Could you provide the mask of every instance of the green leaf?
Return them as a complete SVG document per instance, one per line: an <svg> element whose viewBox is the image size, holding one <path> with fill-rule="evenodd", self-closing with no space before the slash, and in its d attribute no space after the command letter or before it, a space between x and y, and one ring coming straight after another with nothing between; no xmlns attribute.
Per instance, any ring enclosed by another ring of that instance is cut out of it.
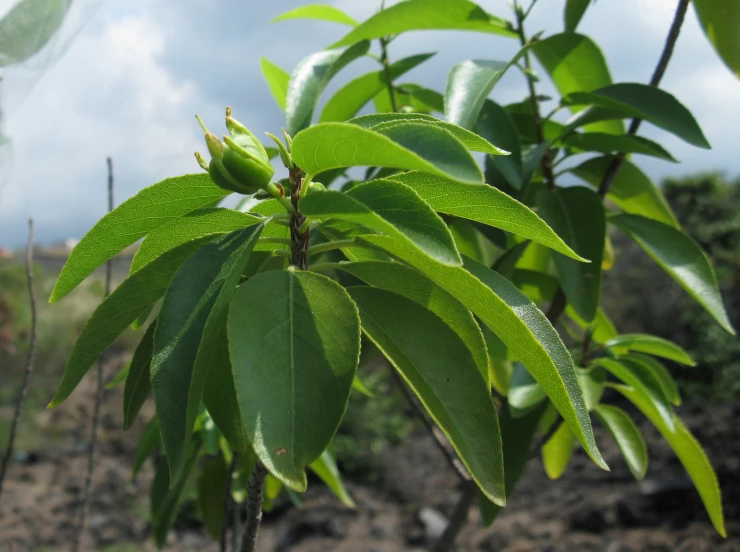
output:
<svg viewBox="0 0 740 552"><path fill-rule="evenodd" d="M603 345L606 341L619 334L614 325L602 309L598 309L594 320L589 324L580 317L569 304L566 308L566 315L583 330L589 329L593 341L598 344Z"/></svg>
<svg viewBox="0 0 740 552"><path fill-rule="evenodd" d="M740 41L736 30L740 27L740 5L734 0L694 0L694 4L698 18L707 37L714 47L717 53L736 76L740 77Z"/></svg>
<svg viewBox="0 0 740 552"><path fill-rule="evenodd" d="M599 47L588 37L574 33L567 32L551 36L532 45L532 50L551 78L561 96L579 92L589 92L610 85L612 81L606 61ZM612 134L624 134L624 128L621 121L612 120L590 124L589 129L593 131L606 132ZM573 112L582 109L577 106L573 106Z"/></svg>
<svg viewBox="0 0 740 552"><path fill-rule="evenodd" d="M351 81L336 92L327 102L320 116L320 122L342 122L354 117L361 108L380 92L388 86L385 69L363 75ZM433 53L421 54L404 58L390 65L388 71L391 81L399 77L432 57Z"/></svg>
<svg viewBox="0 0 740 552"><path fill-rule="evenodd" d="M589 322L595 317L600 302L603 259L606 235L606 226L605 213L601 199L594 191L581 187L538 192L536 199L539 214L568 245L579 255L591 261L587 264L576 261L557 253L552 255L560 276L560 282L568 302L583 319Z"/></svg>
<svg viewBox="0 0 740 552"><path fill-rule="evenodd" d="M598 367L592 367L587 369L577 368L577 373L578 381L583 393L587 409L590 413L598 405L602 397L605 383L605 374L604 370Z"/></svg>
<svg viewBox="0 0 740 552"><path fill-rule="evenodd" d="M285 70L263 57L260 59L261 70L264 78L274 98L281 110L286 111L286 106L290 76Z"/></svg>
<svg viewBox="0 0 740 552"><path fill-rule="evenodd" d="M628 160L624 160L611 186L607 197L623 210L628 213L650 218L671 226L678 227L678 223L670 207L660 191L653 183L646 174ZM590 159L569 171L574 174L595 188L598 188L603 177L613 159L611 155Z"/></svg>
<svg viewBox="0 0 740 552"><path fill-rule="evenodd" d="M123 401L123 430L129 429L135 420L143 404L151 392L150 377L150 370L153 348L153 338L156 325L156 320L150 324L141 340L134 353L124 388Z"/></svg>
<svg viewBox="0 0 740 552"><path fill-rule="evenodd" d="M384 354L420 399L426 409L448 438L473 478L487 497L499 505L505 504L503 458L496 410L486 382L483 378L467 345L438 317L416 303L397 294L376 288L356 287L349 290L360 311L363 331Z"/></svg>
<svg viewBox="0 0 740 552"><path fill-rule="evenodd" d="M513 418L520 418L547 398L544 390L524 366L520 362L515 362L512 374L507 395L510 412Z"/></svg>
<svg viewBox="0 0 740 552"><path fill-rule="evenodd" d="M636 479L640 480L645 477L648 467L648 452L640 430L629 415L619 408L601 403L594 410L599 420L609 432L619 448L630 470Z"/></svg>
<svg viewBox="0 0 740 552"><path fill-rule="evenodd" d="M360 343L360 327L357 309L344 289L327 277L290 269L260 274L241 285L232 299L228 319L229 348L238 401L254 451L267 469L289 487L301 493L306 487L305 467L317 459L326 448L338 427L345 410L359 359Z"/></svg>
<svg viewBox="0 0 740 552"><path fill-rule="evenodd" d="M326 191L320 194L309 194L300 201L299 208L304 215L320 220L337 219L355 223L401 239L433 258L447 265L462 265L460 257L448 228L435 212L410 188L401 183L385 180L376 180L355 187L345 193Z"/></svg>
<svg viewBox="0 0 740 552"><path fill-rule="evenodd" d="M197 482L197 504L203 524L210 537L215 540L220 540L223 523L224 499L227 481L231 474L222 456L212 456L204 463L199 474Z"/></svg>
<svg viewBox="0 0 740 552"><path fill-rule="evenodd" d="M643 137L626 134L619 135L595 132L572 134L563 141L563 145L574 153L597 152L606 154L622 152L627 153L643 154L676 163L678 162L670 153L658 143Z"/></svg>
<svg viewBox="0 0 740 552"><path fill-rule="evenodd" d="M370 390L360 378L356 375L353 380L352 387L354 390L360 393L368 398L373 399L375 398L375 394Z"/></svg>
<svg viewBox="0 0 740 552"><path fill-rule="evenodd" d="M365 261L350 263L340 263L331 266L348 273L372 286L401 295L417 303L438 316L468 347L483 378L488 382L488 355L482 333L473 316L457 299L416 270L400 263L379 261Z"/></svg>
<svg viewBox="0 0 740 552"><path fill-rule="evenodd" d="M574 32L586 11L590 3L590 0L566 0L566 4L564 14L565 32Z"/></svg>
<svg viewBox="0 0 740 552"><path fill-rule="evenodd" d="M617 83L591 91L587 90L583 91L563 92L563 103L567 105L593 105L620 112L626 117L635 117L649 122L679 137L688 143L704 149L711 148L702 131L692 114L673 96L667 92L656 87L635 83Z"/></svg>
<svg viewBox="0 0 740 552"><path fill-rule="evenodd" d="M515 269L509 280L535 303L550 302L560 286L558 278L545 273L527 269Z"/></svg>
<svg viewBox="0 0 740 552"><path fill-rule="evenodd" d="M0 21L0 67L5 67L22 62L30 58L48 44L60 27L73 0L19 0L6 14Z"/></svg>
<svg viewBox="0 0 740 552"><path fill-rule="evenodd" d="M410 172L388 177L395 182L400 182L412 188L418 195L436 211L503 229L544 245L575 259L582 259L541 219L527 207L493 187L485 184L477 185L462 184L449 179L417 172Z"/></svg>
<svg viewBox="0 0 740 552"><path fill-rule="evenodd" d="M619 349L626 349L632 351L644 353L668 359L689 366L695 366L696 362L691 357L682 347L668 340L655 336L647 334L623 334L608 340L605 344L606 348Z"/></svg>
<svg viewBox="0 0 740 552"><path fill-rule="evenodd" d="M635 215L618 215L608 220L632 237L643 249L650 256L680 284L725 330L734 335L735 333L724 308L713 268L705 254L691 238L679 230L659 222Z"/></svg>
<svg viewBox="0 0 740 552"><path fill-rule="evenodd" d="M231 494L234 501L241 504L246 500L248 493L248 488L250 479L257 461L257 457L250 447L248 450L238 456L235 469L232 475L232 479Z"/></svg>
<svg viewBox="0 0 740 552"><path fill-rule="evenodd" d="M359 24L352 18L334 6L318 4L312 4L310 5L302 6L284 13L273 19L272 22L276 22L293 19L311 19L327 21L348 25L355 27Z"/></svg>
<svg viewBox="0 0 740 552"><path fill-rule="evenodd" d="M345 506L352 508L357 506L347 491L345 487L333 456L328 450L325 450L318 459L311 463L309 467L332 491Z"/></svg>
<svg viewBox="0 0 740 552"><path fill-rule="evenodd" d="M651 422L660 432L677 455L697 489L713 524L720 536L726 537L720 490L716 475L703 449L691 433L676 416L673 427L666 424L653 404L643 395L630 387L621 385L612 386L630 400Z"/></svg>
<svg viewBox="0 0 740 552"><path fill-rule="evenodd" d="M400 241L388 237L367 235L357 239L363 242L374 245L416 268L441 287L454 296L495 333L526 367L542 386L558 410L569 424L591 458L602 468L606 466L595 444L588 415L570 355L554 329L541 311L509 282L483 265L466 260L466 268L445 266L417 252Z"/></svg>
<svg viewBox="0 0 740 552"><path fill-rule="evenodd" d="M311 175L335 168L358 166L377 166L419 171L446 177L468 183L483 183L483 176L475 161L463 144L445 129L436 125L407 123L406 125L392 127L380 133L347 123L320 123L300 132L294 137L292 155L297 165Z"/></svg>
<svg viewBox="0 0 740 552"><path fill-rule="evenodd" d="M553 435L542 447L542 458L545 471L549 478L553 480L560 478L565 471L572 457L575 442L575 438L567 424L560 423L559 427Z"/></svg>
<svg viewBox="0 0 740 552"><path fill-rule="evenodd" d="M517 36L511 24L488 13L475 4L467 0L406 0L380 11L359 25L332 47L349 45L365 39L376 39L416 30L464 30L503 35L514 38Z"/></svg>
<svg viewBox="0 0 740 552"><path fill-rule="evenodd" d="M483 104L475 129L480 135L491 143L496 144L503 149L511 153L507 156L491 156L487 158L488 162L492 163L510 185L518 190L522 190L522 154L519 136L516 127L509 114L499 105L490 100L486 100Z"/></svg>
<svg viewBox="0 0 740 552"><path fill-rule="evenodd" d="M55 396L47 408L52 408L62 403L73 391L96 360L137 317L142 312L156 303L164 293L172 277L182 264L205 242L201 240L195 240L167 252L145 267L125 280L98 306L86 324L69 357L62 380Z"/></svg>
<svg viewBox="0 0 740 552"><path fill-rule="evenodd" d="M224 332L228 305L248 259L263 227L259 225L233 232L203 247L185 262L173 278L164 296L155 331L151 369L151 382L157 414L173 480L178 477L185 461L185 454L199 410L215 346L223 342L216 337Z"/></svg>
<svg viewBox="0 0 740 552"><path fill-rule="evenodd" d="M379 132L394 124L417 123L427 123L436 125L448 131L465 145L467 149L494 155L506 155L510 153L495 146L477 134L460 126L437 118L430 115L419 113L378 113L358 117L347 122Z"/></svg>
<svg viewBox="0 0 740 552"><path fill-rule="evenodd" d="M58 301L72 290L97 268L125 248L166 222L209 204L225 196L229 193L215 185L207 174L197 174L166 179L140 192L103 217L83 238L72 251L59 276L49 302Z"/></svg>
<svg viewBox="0 0 740 552"><path fill-rule="evenodd" d="M287 91L286 102L286 129L291 136L310 126L321 94L333 77L343 68L356 59L365 55L368 51L370 43L365 41L354 44L345 50L324 50L308 56L297 65L290 78Z"/></svg>
<svg viewBox="0 0 740 552"><path fill-rule="evenodd" d="M121 384L125 382L128 376L130 368L130 363L126 363L128 364L124 364L117 374L105 385L105 390L113 389L117 387Z"/></svg>
<svg viewBox="0 0 740 552"><path fill-rule="evenodd" d="M132 480L134 479L147 459L151 456L161 443L161 436L157 419L154 416L146 426L142 434L137 447L134 458L132 472Z"/></svg>
<svg viewBox="0 0 740 552"><path fill-rule="evenodd" d="M215 237L260 223L262 218L230 209L220 208L207 208L197 210L164 224L150 233L142 243L132 261L130 272L134 273L166 251L200 237L207 236Z"/></svg>
<svg viewBox="0 0 740 552"><path fill-rule="evenodd" d="M659 383L664 395L673 405L680 406L681 400L678 386L670 373L663 364L652 357L636 353L630 353L619 358L626 359L630 361L640 363L651 371Z"/></svg>

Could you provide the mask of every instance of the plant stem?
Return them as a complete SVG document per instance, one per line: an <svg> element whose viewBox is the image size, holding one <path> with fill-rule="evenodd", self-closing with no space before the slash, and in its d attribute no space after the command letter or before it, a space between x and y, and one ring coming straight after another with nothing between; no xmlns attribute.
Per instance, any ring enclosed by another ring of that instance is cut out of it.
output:
<svg viewBox="0 0 740 552"><path fill-rule="evenodd" d="M657 87L662 79L672 56L682 26L688 9L689 0L679 0L672 25L666 38L665 45L650 81L650 86ZM605 173L599 186L599 194L603 197L607 195L626 157L626 152L621 152L613 158ZM627 135L636 135L639 129L642 120L638 118L632 119Z"/></svg>
<svg viewBox="0 0 740 552"><path fill-rule="evenodd" d="M379 39L381 50L381 56L380 60L383 66L388 91L393 112L398 112L398 104L394 86L393 85L387 51L388 41L387 37L383 37Z"/></svg>
<svg viewBox="0 0 740 552"><path fill-rule="evenodd" d="M23 404L27 395L30 379L34 366L36 353L37 331L37 305L33 273L33 256L34 224L33 219L29 217L29 235L26 256L26 271L31 317L31 325L29 347L26 366L21 387L15 406L8 443L0 469L0 494L1 496L7 468L10 463Z"/></svg>
<svg viewBox="0 0 740 552"><path fill-rule="evenodd" d="M308 270L308 256L307 252L310 238L310 230L304 227L307 218L299 211L299 199L301 198L302 188L305 184L303 171L297 167L289 169L289 175L292 188L291 199L294 211L291 215L290 223L291 243L291 264L303 270Z"/></svg>
<svg viewBox="0 0 740 552"><path fill-rule="evenodd" d="M247 508L247 516L242 537L240 552L254 552L255 548L262 516L263 491L267 471L261 462L257 461L248 485Z"/></svg>
<svg viewBox="0 0 740 552"><path fill-rule="evenodd" d="M233 451L232 458L227 474L226 484L224 490L223 505L222 524L220 540L220 552L226 552L227 548L227 538L229 513L232 508L237 508L237 506L232 500L231 495L231 491L234 473L237 465L238 455L238 451ZM235 523L232 528L233 532L237 532L237 526Z"/></svg>
<svg viewBox="0 0 740 552"><path fill-rule="evenodd" d="M469 511L473 504L477 495L477 485L471 480L463 483L462 493L455 508L448 524L440 538L433 548L433 552L447 552L451 550L460 532L467 523Z"/></svg>

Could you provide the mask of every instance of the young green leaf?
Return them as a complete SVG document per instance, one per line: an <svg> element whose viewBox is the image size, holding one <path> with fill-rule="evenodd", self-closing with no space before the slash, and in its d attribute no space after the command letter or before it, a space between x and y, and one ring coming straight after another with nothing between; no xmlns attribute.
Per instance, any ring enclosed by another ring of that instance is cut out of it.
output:
<svg viewBox="0 0 740 552"><path fill-rule="evenodd" d="M601 404L596 407L594 411L600 421L609 432L619 448L630 470L636 479L640 480L645 477L648 467L648 452L640 430L629 415L618 407Z"/></svg>
<svg viewBox="0 0 740 552"><path fill-rule="evenodd" d="M267 83L274 98L281 110L286 111L287 98L290 75L280 67L263 57L260 59L261 70L264 78Z"/></svg>
<svg viewBox="0 0 740 552"><path fill-rule="evenodd" d="M359 24L352 18L334 6L318 4L313 4L302 6L284 13L273 19L272 22L276 22L293 19L311 19L339 23L355 27Z"/></svg>
<svg viewBox="0 0 740 552"><path fill-rule="evenodd" d="M595 443L583 396L578 383L571 357L557 333L540 310L509 282L483 265L466 260L466 269L441 265L398 240L384 236L368 236L357 238L362 242L378 247L414 267L458 299L499 337L521 361L542 386L559 411L569 424L591 458L602 468L607 469Z"/></svg>
<svg viewBox="0 0 740 552"><path fill-rule="evenodd" d="M97 268L125 248L166 222L209 204L225 196L229 193L213 184L208 174L197 174L166 179L140 192L103 217L83 238L72 251L59 276L49 302L58 301L72 290Z"/></svg>
<svg viewBox="0 0 740 552"><path fill-rule="evenodd" d="M303 215L320 220L337 219L358 224L401 239L438 261L448 265L462 265L461 260L449 230L442 220L412 189L403 184L387 180L376 180L355 187L345 193L326 191L320 194L310 194L300 200L299 207Z"/></svg>
<svg viewBox="0 0 740 552"><path fill-rule="evenodd" d="M341 503L353 509L356 505L344 486L341 476L333 456L328 450L325 450L318 459L311 463L309 467L332 491L337 497Z"/></svg>
<svg viewBox="0 0 740 552"><path fill-rule="evenodd" d="M547 396L544 390L524 366L519 362L515 362L512 374L507 395L510 413L513 418L519 418L525 415L544 400Z"/></svg>
<svg viewBox="0 0 740 552"><path fill-rule="evenodd" d="M370 44L367 40L354 44L345 50L326 50L310 55L299 63L293 72L290 78L287 91L285 112L286 116L286 129L291 136L310 126L321 94L332 78L342 69L350 63L366 54Z"/></svg>
<svg viewBox="0 0 740 552"><path fill-rule="evenodd" d="M25 61L41 50L52 38L59 29L73 0L21 0L13 5L0 21L0 67L5 67Z"/></svg>
<svg viewBox="0 0 740 552"><path fill-rule="evenodd" d="M680 406L681 400L678 386L670 373L663 364L652 357L636 353L630 353L619 358L639 363L649 369L658 381L663 392L666 397L673 405Z"/></svg>
<svg viewBox="0 0 740 552"><path fill-rule="evenodd" d="M347 123L320 123L298 133L294 138L292 154L296 164L309 174L313 175L331 169L356 166L376 166L418 171L443 176L466 183L483 183L483 175L467 148L449 132L440 126L420 123L395 126L380 133Z"/></svg>
<svg viewBox="0 0 740 552"><path fill-rule="evenodd" d="M732 0L694 0L694 6L702 27L707 37L714 47L717 53L736 76L740 77L740 43L738 39L737 30L740 25L740 5Z"/></svg>
<svg viewBox="0 0 740 552"><path fill-rule="evenodd" d="M631 387L614 384L613 388L617 390L630 400L651 422L660 432L672 448L683 465L698 491L713 524L720 536L726 537L721 495L716 475L703 449L680 419L675 417L673 427L665 424L654 404L643 395Z"/></svg>
<svg viewBox="0 0 740 552"><path fill-rule="evenodd" d="M427 203L436 211L503 229L544 245L577 260L585 260L576 253L541 219L527 207L493 187L485 184L477 185L464 184L445 178L417 172L389 176L389 180L402 183L412 188Z"/></svg>
<svg viewBox="0 0 740 552"><path fill-rule="evenodd" d="M155 331L151 367L151 382L158 419L173 481L177 479L185 462L185 456L208 376L214 344L220 343L216 336L224 332L228 305L244 268L263 227L259 225L233 232L203 247L184 263L173 278L164 296Z"/></svg>
<svg viewBox="0 0 740 552"><path fill-rule="evenodd" d="M553 435L542 447L542 459L546 474L550 479L555 480L561 477L565 471L572 457L575 443L575 438L567 424L561 423L559 427Z"/></svg>
<svg viewBox="0 0 740 552"><path fill-rule="evenodd" d="M356 307L344 289L327 277L290 269L260 274L241 285L232 299L227 324L230 354L238 401L253 448L267 469L289 487L300 492L306 489L305 467L317 459L326 448L337 429L345 410L359 359L360 343L360 324Z"/></svg>
<svg viewBox="0 0 740 552"><path fill-rule="evenodd" d="M589 412L593 411L595 407L599 404L603 394L605 381L605 374L604 370L598 367L592 367L587 369L579 368L576 369L579 384L582 390L587 408Z"/></svg>
<svg viewBox="0 0 740 552"><path fill-rule="evenodd" d="M576 29L587 9L590 3L590 0L566 0L566 4L564 12L564 16L565 32L575 32Z"/></svg>
<svg viewBox="0 0 740 552"><path fill-rule="evenodd" d="M134 457L132 472L132 482L145 462L154 452L161 443L161 436L157 419L153 417L146 426L139 441Z"/></svg>
<svg viewBox="0 0 740 552"><path fill-rule="evenodd" d="M105 384L105 390L113 389L117 387L121 384L125 382L128 376L130 368L130 363L125 363L116 375Z"/></svg>
<svg viewBox="0 0 740 552"><path fill-rule="evenodd" d="M228 479L231 475L222 456L210 456L203 465L198 476L197 485L197 503L201 518L208 534L212 539L216 540L220 539L224 518L224 491Z"/></svg>
<svg viewBox="0 0 740 552"><path fill-rule="evenodd" d="M510 23L487 13L477 5L467 0L405 0L378 12L355 28L332 47L346 46L365 39L374 39L417 30L464 30L503 35L514 38L517 36Z"/></svg>
<svg viewBox="0 0 740 552"><path fill-rule="evenodd" d="M152 356L154 331L156 327L156 320L150 324L141 340L134 353L124 387L123 402L123 430L129 430L151 390L150 379L150 369Z"/></svg>
<svg viewBox="0 0 740 552"><path fill-rule="evenodd" d="M647 334L623 334L610 339L604 344L607 348L616 349L625 349L631 351L639 352L664 358L689 366L695 366L696 362L691 357L682 347L668 340L655 336Z"/></svg>
<svg viewBox="0 0 740 552"><path fill-rule="evenodd" d="M711 147L694 117L676 98L667 92L656 87L635 83L617 83L594 90L563 92L563 103L570 106L585 105L593 105L624 113L624 117L635 117L649 122L679 137L688 143L704 149L710 149Z"/></svg>
<svg viewBox="0 0 740 552"><path fill-rule="evenodd" d="M579 255L591 261L587 264L576 261L557 253L552 254L558 271L562 288L568 301L579 315L588 322L592 321L596 314L600 302L602 266L606 234L606 226L605 213L601 199L594 191L581 187L574 187L563 189L538 192L536 199L539 214L568 245Z"/></svg>
<svg viewBox="0 0 740 552"><path fill-rule="evenodd" d="M627 134L619 135L597 132L588 132L586 133L575 133L563 140L563 145L574 153L597 152L608 154L621 152L647 155L675 163L679 162L659 144L646 138Z"/></svg>
<svg viewBox="0 0 740 552"><path fill-rule="evenodd" d="M567 317L573 321L583 330L589 329L591 333L591 337L594 343L603 345L608 340L618 335L618 333L613 323L602 309L598 309L595 318L590 324L583 320L575 311L572 306L568 305L565 312Z"/></svg>
<svg viewBox="0 0 740 552"><path fill-rule="evenodd" d="M675 279L725 330L734 335L735 331L728 318L722 301L714 271L708 258L695 242L680 230L653 220L633 215L618 215L608 220L625 232L637 242L647 254L651 257Z"/></svg>
<svg viewBox="0 0 740 552"><path fill-rule="evenodd" d="M473 478L487 497L499 505L505 505L503 457L496 410L487 385L475 363L472 354L464 342L440 318L411 300L384 290L366 287L350 288L350 293L360 312L363 331L384 354L420 399L426 409L448 438Z"/></svg>
<svg viewBox="0 0 740 552"><path fill-rule="evenodd" d="M375 398L375 394L367 387L360 377L356 375L353 380L352 387L353 389L368 398L373 399Z"/></svg>
<svg viewBox="0 0 740 552"><path fill-rule="evenodd" d="M475 126L476 132L491 143L496 144L503 149L511 153L507 156L491 156L486 159L487 163L492 163L510 185L518 190L522 190L522 154L520 140L516 127L509 114L499 105L490 100L486 100L481 108L479 117Z"/></svg>

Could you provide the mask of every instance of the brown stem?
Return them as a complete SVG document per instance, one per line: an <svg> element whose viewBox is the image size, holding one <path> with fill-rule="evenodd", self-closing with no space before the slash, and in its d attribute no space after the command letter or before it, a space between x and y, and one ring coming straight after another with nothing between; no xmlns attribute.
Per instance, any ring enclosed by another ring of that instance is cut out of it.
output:
<svg viewBox="0 0 740 552"><path fill-rule="evenodd" d="M473 504L477 495L477 489L476 484L472 481L468 481L463 484L463 490L454 511L446 528L442 535L434 547L432 552L447 552L451 550L460 532L467 523L469 511Z"/></svg>
<svg viewBox="0 0 740 552"><path fill-rule="evenodd" d="M248 486L247 509L247 517L242 538L241 547L241 552L254 552L262 517L263 492L267 470L258 460L251 477Z"/></svg>
<svg viewBox="0 0 740 552"><path fill-rule="evenodd" d="M7 468L10 463L23 404L27 395L31 375L33 371L36 353L37 331L37 303L34 283L33 268L33 256L34 224L33 219L29 217L29 235L26 256L26 271L31 317L31 323L29 347L26 366L21 387L15 406L8 443L0 469L0 496L2 492Z"/></svg>

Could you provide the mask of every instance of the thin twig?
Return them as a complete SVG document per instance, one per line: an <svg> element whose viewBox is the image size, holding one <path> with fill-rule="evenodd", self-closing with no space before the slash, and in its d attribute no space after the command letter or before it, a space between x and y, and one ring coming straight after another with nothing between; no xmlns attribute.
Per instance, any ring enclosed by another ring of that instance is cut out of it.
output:
<svg viewBox="0 0 740 552"><path fill-rule="evenodd" d="M226 482L224 490L222 523L220 541L220 552L226 552L227 548L227 537L229 512L232 507L236 509L236 504L232 501L231 492L234 474L236 468L238 457L238 451L233 451L232 459L227 474ZM236 531L236 524L232 528L235 533Z"/></svg>
<svg viewBox="0 0 740 552"><path fill-rule="evenodd" d="M247 516L242 537L241 548L240 552L254 552L262 517L263 492L267 470L261 462L257 461L249 482L248 488L247 505Z"/></svg>
<svg viewBox="0 0 740 552"><path fill-rule="evenodd" d="M387 37L381 37L379 40L381 48L381 56L380 60L383 66L387 87L393 112L398 112L398 104L395 91L393 84L391 75L387 49L388 41Z"/></svg>
<svg viewBox="0 0 740 552"><path fill-rule="evenodd" d="M472 506L477 495L477 486L472 480L464 483L461 496L458 501L449 522L442 535L433 548L433 552L447 552L451 550L460 532L467 523L469 510Z"/></svg>
<svg viewBox="0 0 740 552"><path fill-rule="evenodd" d="M88 454L86 474L79 513L77 531L73 551L77 552L80 548L82 539L85 531L90 501L95 462L95 458L100 420L100 413L104 392L104 367L106 360L106 356L104 352L97 361L97 374L96 391L92 422L91 437ZM114 183L112 159L107 157L108 177L107 189L108 195L108 212L113 211L114 201ZM104 293L106 298L110 295L112 284L112 259L105 264L105 288Z"/></svg>
<svg viewBox="0 0 740 552"><path fill-rule="evenodd" d="M26 273L29 296L29 300L31 315L31 325L29 347L26 366L21 387L16 403L10 430L9 440L0 470L0 496L2 493L6 472L12 456L15 438L20 419L23 404L27 395L31 375L33 371L36 353L37 331L37 307L33 273L33 258L34 224L33 219L29 217L29 235L26 258Z"/></svg>

